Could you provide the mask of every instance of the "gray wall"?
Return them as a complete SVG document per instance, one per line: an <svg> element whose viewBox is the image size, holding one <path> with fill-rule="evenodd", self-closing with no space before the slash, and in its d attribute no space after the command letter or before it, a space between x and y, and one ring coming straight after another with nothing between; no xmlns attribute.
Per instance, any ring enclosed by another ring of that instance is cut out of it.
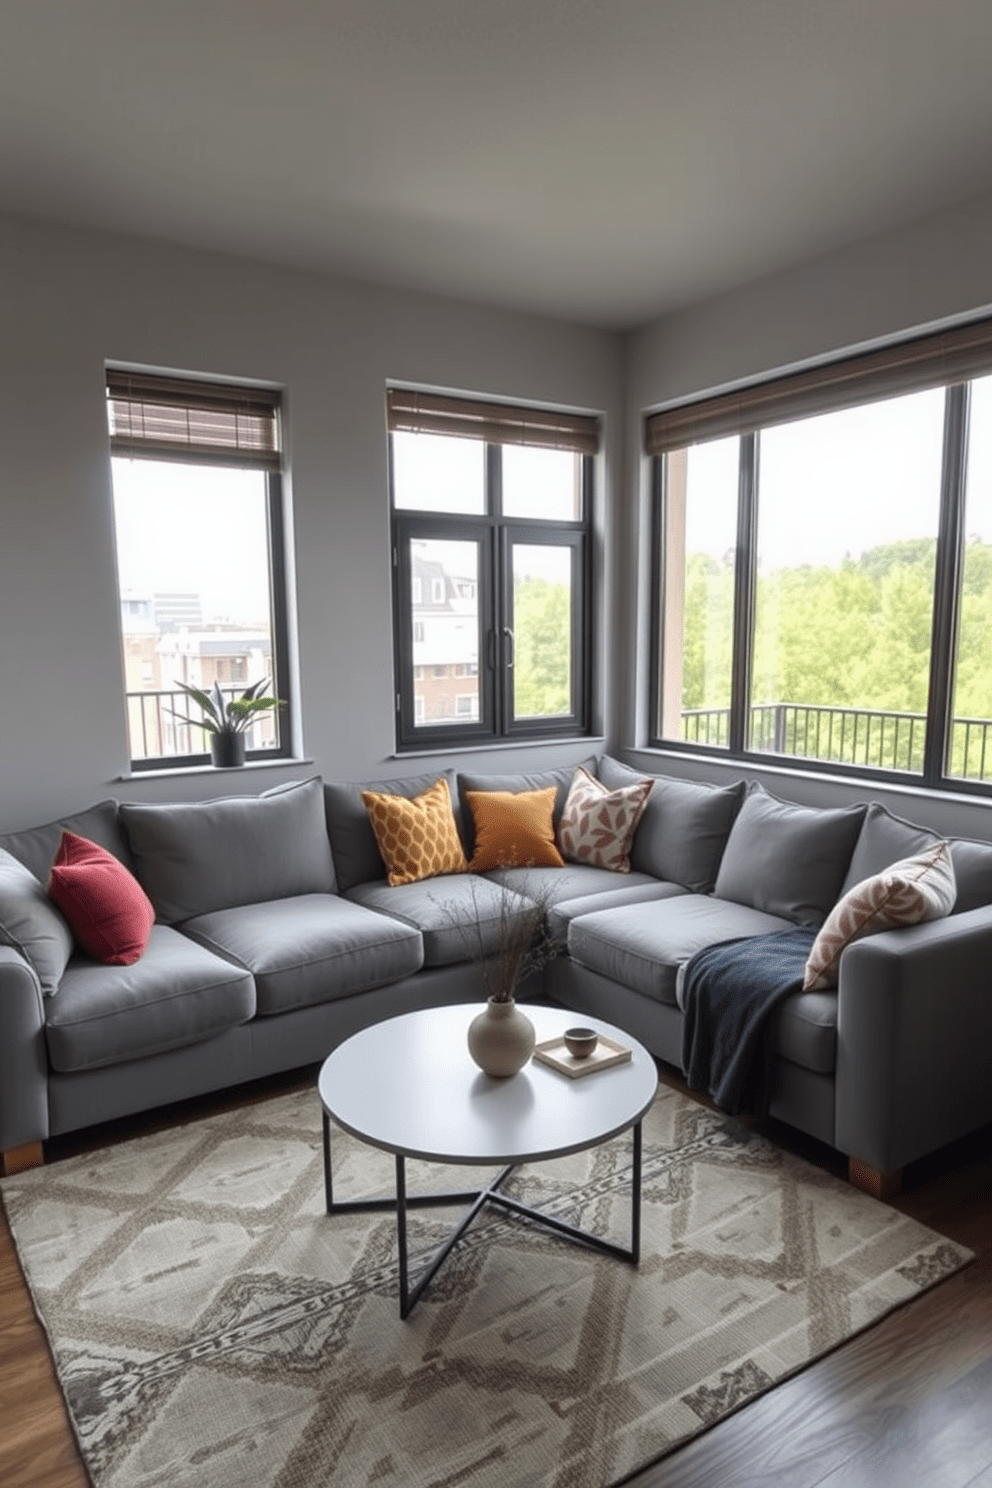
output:
<svg viewBox="0 0 992 1488"><path fill-rule="evenodd" d="M37 823L102 798L181 799L263 788L316 770L328 778L378 777L431 768L431 760L395 761L384 391L387 379L600 411L608 434L597 472L596 565L601 620L596 649L599 662L611 646L610 524L622 445L620 337L567 324L267 267L242 260L0 216L0 831ZM280 384L285 388L291 481L302 747L311 764L128 780L109 465L103 375L106 360ZM588 742L472 754L470 768L570 762L590 753ZM610 731L613 711L600 664L594 687L595 727Z"/></svg>
<svg viewBox="0 0 992 1488"><path fill-rule="evenodd" d="M383 392L387 379L601 411L608 436L597 470L596 552L597 614L594 726L614 751L653 771L716 778L747 773L786 797L827 802L866 794L862 789L772 768L752 771L645 750L647 662L647 486L639 439L643 411L924 326L987 311L992 302L992 196L850 248L659 321L623 338L594 330L124 238L0 218L0 831L30 825L105 797L179 799L261 788L316 770L329 778L382 778L447 762L442 754L406 763L393 757L391 626ZM308 763L211 776L208 771L128 780L103 379L107 360L281 384L286 390L295 571L301 741ZM992 839L992 809L984 802L873 788L895 810L948 831ZM524 769L585 758L590 745L580 743L473 752L466 767Z"/></svg>
<svg viewBox="0 0 992 1488"><path fill-rule="evenodd" d="M989 196L845 249L660 320L626 337L624 350L628 497L618 535L618 650L631 661L618 676L618 729L630 762L655 771L722 779L727 774L761 779L771 791L806 802L829 804L867 794L863 788L811 778L796 771L701 765L675 753L641 750L647 736L649 500L648 463L640 452L644 412L898 336L912 330L988 313L992 302L992 200ZM950 832L992 839L992 807L969 798L936 798L915 790L872 789L870 793L899 813Z"/></svg>

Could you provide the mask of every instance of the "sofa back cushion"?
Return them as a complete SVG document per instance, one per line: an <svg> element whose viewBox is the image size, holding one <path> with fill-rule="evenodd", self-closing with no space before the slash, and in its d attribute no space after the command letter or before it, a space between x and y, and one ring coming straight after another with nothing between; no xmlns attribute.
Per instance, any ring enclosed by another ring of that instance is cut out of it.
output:
<svg viewBox="0 0 992 1488"><path fill-rule="evenodd" d="M199 914L302 894L334 891L335 881L324 815L323 786L319 776L279 786L256 797L229 797L204 802L165 805L126 803L120 809L138 874L162 922L173 925Z"/></svg>
<svg viewBox="0 0 992 1488"><path fill-rule="evenodd" d="M957 894L953 912L958 913L992 904L992 844L968 839L949 838L957 886Z"/></svg>
<svg viewBox="0 0 992 1488"><path fill-rule="evenodd" d="M992 843L956 838L945 838L939 833L899 817L880 804L873 802L868 806L863 824L843 886L843 893L901 860L926 851L942 841L949 841L957 891L953 912L958 913L992 904Z"/></svg>
<svg viewBox="0 0 992 1488"><path fill-rule="evenodd" d="M900 861L926 851L943 840L939 834L895 815L878 803L872 802L867 807L862 825L842 888L843 893Z"/></svg>
<svg viewBox="0 0 992 1488"><path fill-rule="evenodd" d="M426 773L399 779L362 782L328 782L323 786L327 829L338 887L343 894L359 884L386 879L386 869L363 797L363 791L399 796L411 800L431 789L441 777L436 769ZM455 773L452 768L441 773L449 788L456 825L461 823Z"/></svg>
<svg viewBox="0 0 992 1488"><path fill-rule="evenodd" d="M749 906L800 924L819 926L837 901L865 815L864 804L838 809L810 808L779 800L755 784L750 788L729 835L715 887L717 897Z"/></svg>
<svg viewBox="0 0 992 1488"><path fill-rule="evenodd" d="M4 849L25 865L42 885L47 885L49 873L62 839L63 832L67 830L105 848L128 867L132 866L128 845L120 821L117 800L108 799L82 811L34 828L0 836L0 849Z"/></svg>
<svg viewBox="0 0 992 1488"><path fill-rule="evenodd" d="M42 884L26 866L6 850L0 849L0 943L10 945L26 959L36 972L45 995L50 996L56 991L74 948L72 931L64 917L50 900Z"/></svg>
<svg viewBox="0 0 992 1488"><path fill-rule="evenodd" d="M634 871L651 874L667 882L678 883L696 893L708 893L713 890L729 834L746 789L744 781L721 787L664 776L657 777L632 841L631 864ZM642 775L608 756L602 757L596 774L610 790L641 780Z"/></svg>

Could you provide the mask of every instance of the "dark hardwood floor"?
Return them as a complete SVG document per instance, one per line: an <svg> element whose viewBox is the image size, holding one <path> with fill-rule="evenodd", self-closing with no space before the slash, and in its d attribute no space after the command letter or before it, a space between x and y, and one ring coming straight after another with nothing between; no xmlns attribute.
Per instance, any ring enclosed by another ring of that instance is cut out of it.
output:
<svg viewBox="0 0 992 1488"><path fill-rule="evenodd" d="M853 1488L992 1488L992 1128L988 1128L906 1170L904 1189L895 1206L977 1252L970 1266L630 1480L634 1488ZM5 1220L0 1210L0 1483L5 1488L86 1488L88 1478L75 1445L42 1330L35 1317ZM212 1097L161 1113L48 1144L48 1160L254 1099L300 1084L300 1080L269 1080L231 1097ZM775 1123L751 1123L775 1140L814 1162L842 1173L844 1164L829 1150ZM665 1069L661 1078L684 1090L675 1073Z"/></svg>

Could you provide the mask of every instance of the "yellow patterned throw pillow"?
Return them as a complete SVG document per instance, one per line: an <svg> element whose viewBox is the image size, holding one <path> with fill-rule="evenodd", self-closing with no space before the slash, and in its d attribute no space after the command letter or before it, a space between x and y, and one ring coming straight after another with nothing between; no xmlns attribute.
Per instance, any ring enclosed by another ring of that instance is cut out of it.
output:
<svg viewBox="0 0 992 1488"><path fill-rule="evenodd" d="M823 990L837 986L840 955L846 946L863 937L888 929L911 925L944 917L953 909L957 891L954 870L948 843L942 841L918 854L893 864L881 872L853 886L834 907L814 941L805 969L803 990Z"/></svg>
<svg viewBox="0 0 992 1488"><path fill-rule="evenodd" d="M427 792L412 799L391 794L363 791L362 796L379 849L387 869L388 883L392 886L400 886L440 875L465 872L467 864L455 822L448 784L442 776Z"/></svg>
<svg viewBox="0 0 992 1488"><path fill-rule="evenodd" d="M645 778L619 789L609 790L581 765L575 771L559 826L559 840L564 858L572 861L623 873L631 871L629 853L635 832L654 784L653 779Z"/></svg>

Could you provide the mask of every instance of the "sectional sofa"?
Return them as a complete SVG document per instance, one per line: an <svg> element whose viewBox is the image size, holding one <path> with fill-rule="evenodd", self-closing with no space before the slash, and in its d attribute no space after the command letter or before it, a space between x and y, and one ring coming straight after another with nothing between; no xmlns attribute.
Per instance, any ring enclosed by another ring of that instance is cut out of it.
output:
<svg viewBox="0 0 992 1488"><path fill-rule="evenodd" d="M742 783L719 788L661 776L655 780L633 840L629 873L578 863L446 875L390 887L358 782L298 781L257 795L178 805L103 802L66 819L0 838L0 1149L7 1170L41 1159L45 1138L317 1061L361 1026L414 1008L473 1001L482 995L463 925L472 914L491 945L507 893L541 898L562 953L527 990L626 1028L660 1058L679 1067L683 1046L678 970L704 945L799 924L820 925L847 887L938 839L867 802L836 811L799 807ZM851 944L841 955L837 989L790 996L775 1018L771 1114L846 1153L853 1180L881 1194L896 1188L903 1165L992 1120L992 845L960 840L950 843L957 885L953 915L930 923L886 931ZM135 874L155 909L148 949L133 966L103 966L78 949L43 887L64 829L104 847ZM473 816L464 806L468 792L554 790L557 821L574 775L570 768L508 777L443 771L468 857L473 851ZM606 756L585 763L609 791L621 789L644 777ZM368 787L413 800L439 779L435 771Z"/></svg>

